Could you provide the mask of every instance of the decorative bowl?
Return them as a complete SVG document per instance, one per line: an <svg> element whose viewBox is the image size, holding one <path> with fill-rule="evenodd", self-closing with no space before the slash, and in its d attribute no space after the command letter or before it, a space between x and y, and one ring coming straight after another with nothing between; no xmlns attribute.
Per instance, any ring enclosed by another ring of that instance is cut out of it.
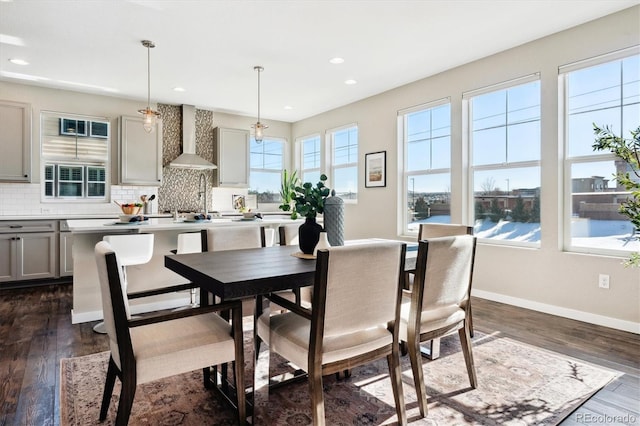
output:
<svg viewBox="0 0 640 426"><path fill-rule="evenodd" d="M242 214L244 219L251 219L255 218L256 214L255 212L243 212Z"/></svg>
<svg viewBox="0 0 640 426"><path fill-rule="evenodd" d="M130 222L131 218L139 216L140 215L134 214L123 214L119 215L120 222Z"/></svg>
<svg viewBox="0 0 640 426"><path fill-rule="evenodd" d="M130 203L126 204L121 204L120 206L123 214L128 215L137 215L140 211L142 207L142 205L138 203Z"/></svg>

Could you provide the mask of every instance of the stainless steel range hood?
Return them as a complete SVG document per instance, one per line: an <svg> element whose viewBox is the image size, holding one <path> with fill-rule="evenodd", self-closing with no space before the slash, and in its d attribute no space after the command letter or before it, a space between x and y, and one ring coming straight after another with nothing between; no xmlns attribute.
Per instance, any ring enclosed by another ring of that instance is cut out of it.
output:
<svg viewBox="0 0 640 426"><path fill-rule="evenodd" d="M175 168L193 169L198 170L213 169L217 169L216 165L204 159L196 154L196 132L195 107L191 105L182 105L182 114L183 138L182 143L183 153L170 163L169 166Z"/></svg>

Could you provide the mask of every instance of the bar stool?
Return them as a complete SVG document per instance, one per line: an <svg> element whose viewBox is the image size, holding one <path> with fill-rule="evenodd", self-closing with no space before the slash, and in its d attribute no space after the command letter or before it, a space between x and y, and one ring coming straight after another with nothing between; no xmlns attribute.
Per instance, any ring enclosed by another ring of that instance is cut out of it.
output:
<svg viewBox="0 0 640 426"><path fill-rule="evenodd" d="M202 238L200 232L194 232L192 233L183 233L178 235L176 254L196 253L200 253L202 250ZM193 308L198 306L198 303L196 301L196 288L190 288L190 307ZM185 309L183 308L177 308L180 309Z"/></svg>
<svg viewBox="0 0 640 426"><path fill-rule="evenodd" d="M123 270L124 286L123 291L126 296L126 292L128 285L127 276L126 272L127 266L139 265L147 263L150 261L153 255L154 239L154 234L120 234L118 235L107 235L103 237L103 240L109 243L119 259ZM94 326L93 330L98 333L105 334L106 332L104 322L100 322Z"/></svg>

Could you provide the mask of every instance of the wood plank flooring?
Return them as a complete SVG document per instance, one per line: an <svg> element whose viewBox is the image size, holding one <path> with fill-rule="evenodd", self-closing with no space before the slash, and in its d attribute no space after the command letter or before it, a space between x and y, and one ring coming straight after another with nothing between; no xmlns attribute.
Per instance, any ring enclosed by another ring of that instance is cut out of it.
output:
<svg viewBox="0 0 640 426"><path fill-rule="evenodd" d="M80 356L107 350L108 346L105 336L94 333L91 328L96 322L71 325L72 292L71 283L22 289L0 290L0 425L59 425L59 362L61 358ZM590 424L640 424L640 336L481 299L473 299L474 325L485 332L498 331L517 340L564 354L625 373L596 394L561 424L567 426Z"/></svg>

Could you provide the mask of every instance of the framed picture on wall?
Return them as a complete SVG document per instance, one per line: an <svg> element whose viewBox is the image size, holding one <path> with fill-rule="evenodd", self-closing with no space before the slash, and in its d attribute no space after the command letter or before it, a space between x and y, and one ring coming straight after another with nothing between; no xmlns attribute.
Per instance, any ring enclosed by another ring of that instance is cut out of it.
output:
<svg viewBox="0 0 640 426"><path fill-rule="evenodd" d="M381 151L379 152L369 153L365 154L365 187L386 187L386 151Z"/></svg>

